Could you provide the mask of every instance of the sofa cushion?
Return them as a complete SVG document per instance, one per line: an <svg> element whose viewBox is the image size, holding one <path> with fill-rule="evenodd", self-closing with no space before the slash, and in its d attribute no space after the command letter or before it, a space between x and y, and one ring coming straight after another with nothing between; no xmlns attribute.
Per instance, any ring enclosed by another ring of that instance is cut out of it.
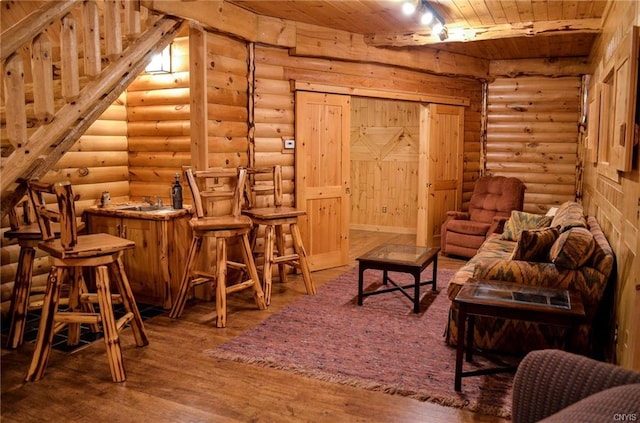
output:
<svg viewBox="0 0 640 423"><path fill-rule="evenodd" d="M636 421L640 412L640 406L638 406L638 398L640 398L640 384L626 384L612 387L588 396L553 414L539 421L539 423L556 423L575 422L596 423L610 421ZM562 374L562 369L557 371ZM539 407L539 403L534 406Z"/></svg>
<svg viewBox="0 0 640 423"><path fill-rule="evenodd" d="M517 241L519 233L524 230L534 229L548 227L552 220L553 217L514 210L505 224L502 234L502 239L514 241Z"/></svg>
<svg viewBox="0 0 640 423"><path fill-rule="evenodd" d="M588 229L580 227L574 227L567 231L562 233L554 243L551 248L549 255L550 260L557 266L570 269L577 269L588 262L595 248L595 241L593 235Z"/></svg>
<svg viewBox="0 0 640 423"><path fill-rule="evenodd" d="M550 225L551 226L559 226L561 233L569 229L576 227L582 227L586 229L587 225L583 207L579 203L573 202L564 202L558 209Z"/></svg>
<svg viewBox="0 0 640 423"><path fill-rule="evenodd" d="M588 216L587 219L588 226L594 237L595 244L595 248L590 261L585 265L593 267L596 270L604 275L610 275L614 264L614 254L612 249L598 222L594 216Z"/></svg>
<svg viewBox="0 0 640 423"><path fill-rule="evenodd" d="M510 258L512 260L519 260L541 262L548 262L549 250L558 237L559 233L558 229L553 226L548 228L534 229L521 231L515 248Z"/></svg>
<svg viewBox="0 0 640 423"><path fill-rule="evenodd" d="M471 235L480 235L484 238L487 232L490 227L489 223L473 221L469 220L452 220L448 222L447 230L454 232Z"/></svg>

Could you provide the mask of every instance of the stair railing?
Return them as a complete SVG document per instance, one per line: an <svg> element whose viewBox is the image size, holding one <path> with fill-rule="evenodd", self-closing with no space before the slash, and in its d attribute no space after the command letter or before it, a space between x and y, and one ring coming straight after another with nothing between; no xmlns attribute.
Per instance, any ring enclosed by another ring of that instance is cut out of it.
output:
<svg viewBox="0 0 640 423"><path fill-rule="evenodd" d="M0 156L2 171L2 217L24 193L24 180L42 175L53 165L52 158L58 157L80 137L79 129L85 129L100 115L95 103L115 95L114 100L125 87L122 80L136 77L132 73L141 71L154 53L165 47L177 33L183 20L155 14L140 5L140 0L88 0L82 2L68 0L57 2L44 2L43 6L1 33L0 60L2 64L2 86L4 90L0 112L2 131L0 139ZM121 90L112 94L116 88Z"/></svg>

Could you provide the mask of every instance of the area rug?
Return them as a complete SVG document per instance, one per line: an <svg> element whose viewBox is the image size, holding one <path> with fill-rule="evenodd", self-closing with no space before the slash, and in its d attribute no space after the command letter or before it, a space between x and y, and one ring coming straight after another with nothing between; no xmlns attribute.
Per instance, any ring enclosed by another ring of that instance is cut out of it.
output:
<svg viewBox="0 0 640 423"><path fill-rule="evenodd" d="M439 270L437 291L432 293L430 285L422 288L420 313L413 313L411 301L398 291L366 297L363 306L357 306L357 268L353 268L319 288L316 296L304 296L274 314L260 324L216 348L203 351L208 356L281 369L323 380L399 395L501 417L510 418L513 374L503 373L494 375L462 378L462 392L454 391L455 349L445 344L444 335L450 301L446 295L446 287L453 274L451 270ZM381 272L369 270L365 272L365 286L368 291L381 288ZM475 354L473 363L465 363L465 371L477 367L496 366ZM412 283L412 277L406 274L390 273L394 281L401 284ZM431 279L432 271L430 266L422 274L423 280Z"/></svg>

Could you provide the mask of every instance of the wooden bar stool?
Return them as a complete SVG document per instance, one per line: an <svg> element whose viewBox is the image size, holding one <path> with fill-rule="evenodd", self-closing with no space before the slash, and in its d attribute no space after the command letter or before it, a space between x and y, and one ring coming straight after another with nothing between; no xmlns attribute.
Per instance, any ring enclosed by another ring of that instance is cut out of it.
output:
<svg viewBox="0 0 640 423"><path fill-rule="evenodd" d="M50 254L52 264L43 301L42 313L35 347L31 363L26 376L26 381L37 381L43 377L49 359L54 334L66 326L69 331L69 344L78 343L79 324L84 323L101 325L113 382L123 382L126 377L118 333L130 322L136 346L146 346L148 342L144 327L127 278L121 258L124 250L135 248L135 242L104 233L85 235L78 235L73 193L70 182L48 184L32 181L29 185L30 195L37 214L43 240L38 244L38 248ZM68 311L59 310L60 291L64 280L69 280L69 296ZM83 277L85 267L94 273L96 289L94 293L87 292ZM112 306L121 302L125 312L124 316L116 320ZM47 207L44 197L54 195L58 206L56 210ZM98 304L99 312L88 312L82 304ZM52 226L55 221L60 224L60 237L56 239ZM117 288L119 294L111 294L111 283Z"/></svg>
<svg viewBox="0 0 640 423"><path fill-rule="evenodd" d="M33 265L36 253L35 248L42 239L40 228L35 221L35 217L27 196L17 204L17 206L9 211L10 230L4 233L5 238L17 240L20 249L9 314L10 323L6 347L14 349L22 345L26 323L28 310L41 308L42 301L31 301L30 296L32 292L32 277Z"/></svg>
<svg viewBox="0 0 640 423"><path fill-rule="evenodd" d="M243 210L243 214L250 217L254 225L253 240L254 246L260 224L265 226L264 245L263 288L267 305L270 304L273 266L277 265L281 282L286 282L287 274L285 265L293 266L301 271L307 294L313 295L317 292L312 279L298 225L298 217L307 214L304 210L282 205L282 171L280 166L265 168L246 168L249 176L246 188L246 194L248 207ZM288 225L291 233L294 253L286 255L286 246L284 230L284 225ZM259 175L267 175L267 179L257 180ZM263 202L267 204L258 204L259 193ZM273 202L269 203L271 197Z"/></svg>
<svg viewBox="0 0 640 423"><path fill-rule="evenodd" d="M254 299L260 310L267 309L254 261L249 240L249 234L252 224L251 219L241 214L242 191L246 180L246 171L242 169L213 169L194 172L191 168L186 168L184 173L192 194L196 217L190 220L193 236L183 276L176 300L169 316L177 319L182 313L191 288L206 283L214 283L216 287L216 311L217 315L216 326L221 328L226 326L226 296L230 293L249 288L253 289ZM206 247L202 258L202 245L205 238L215 238L216 258L216 274L196 269L198 263L207 258ZM239 238L244 263L229 261L227 254L227 242L233 238ZM238 269L248 278L233 285L227 285L227 266ZM230 211L214 208L221 203L223 199L230 200ZM208 201L213 208L204 208Z"/></svg>
<svg viewBox="0 0 640 423"><path fill-rule="evenodd" d="M9 329L6 347L12 349L17 348L23 344L27 316L29 311L41 309L43 301L42 297L45 291L44 286L35 288L32 286L33 272L33 267L36 255L36 247L42 239L42 234L29 198L25 196L14 208L10 209L8 214L9 218L10 229L3 234L6 238L16 240L20 248L9 313ZM68 298L61 298L60 303L64 305L68 304ZM59 229L54 227L54 236L59 237ZM79 228L84 226L80 222ZM96 325L93 330L98 330Z"/></svg>

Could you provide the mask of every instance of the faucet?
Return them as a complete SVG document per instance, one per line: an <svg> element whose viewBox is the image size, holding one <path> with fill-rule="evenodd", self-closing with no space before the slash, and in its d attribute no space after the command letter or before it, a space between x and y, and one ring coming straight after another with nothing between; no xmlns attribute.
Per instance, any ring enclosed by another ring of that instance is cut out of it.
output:
<svg viewBox="0 0 640 423"><path fill-rule="evenodd" d="M158 208L162 208L163 206L163 202L161 197L157 196L156 197L157 202L155 204L151 199L147 197L143 197L142 200L143 202L147 203L152 207Z"/></svg>

